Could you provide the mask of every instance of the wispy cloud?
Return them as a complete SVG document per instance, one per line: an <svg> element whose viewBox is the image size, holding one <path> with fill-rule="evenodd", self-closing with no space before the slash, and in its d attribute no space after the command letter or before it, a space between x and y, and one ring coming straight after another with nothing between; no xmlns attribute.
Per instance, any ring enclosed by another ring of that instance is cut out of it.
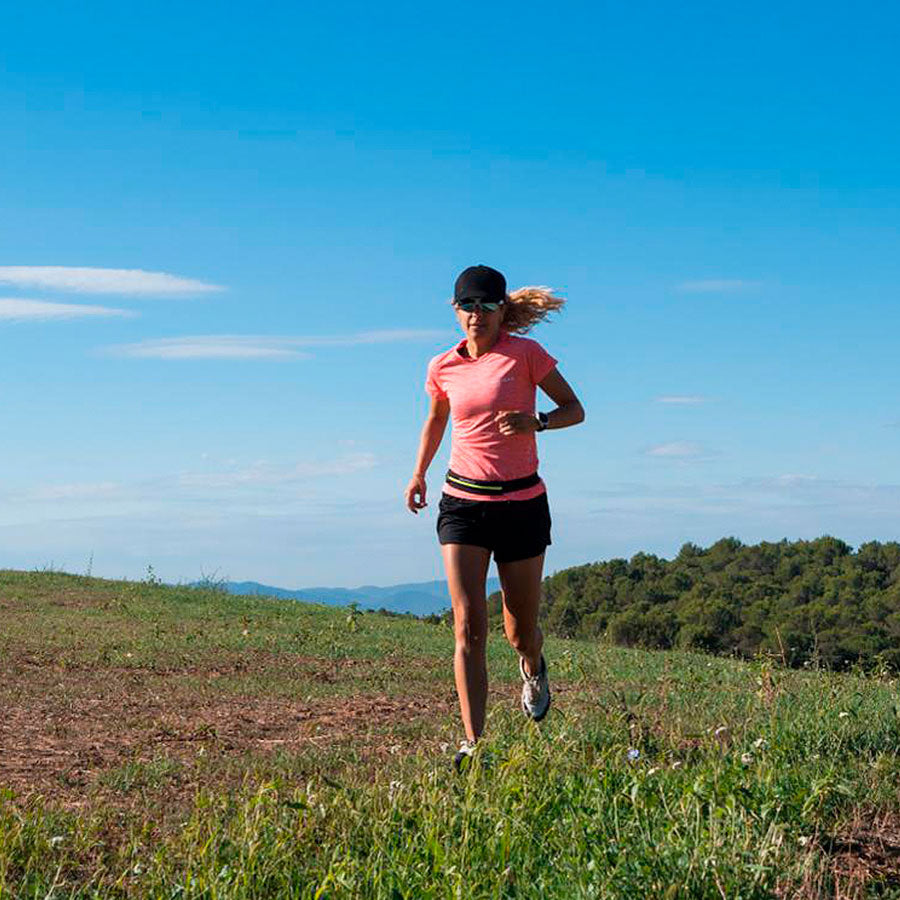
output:
<svg viewBox="0 0 900 900"><path fill-rule="evenodd" d="M446 331L440 330L408 329L389 329L362 332L354 334L331 336L306 336L287 338L288 341L298 346L353 346L369 344L376 344L423 340L429 340L446 336Z"/></svg>
<svg viewBox="0 0 900 900"><path fill-rule="evenodd" d="M141 514L156 514L177 518L187 510L221 516L228 512L256 515L314 514L323 504L369 502L373 497L360 495L360 478L366 482L372 477L382 494L391 477L373 477L369 473L384 465L373 452L360 450L291 461L256 460L252 462L220 461L195 469L120 482L108 481L46 483L6 490L0 484L0 527L11 522L55 520L78 516L131 516Z"/></svg>
<svg viewBox="0 0 900 900"><path fill-rule="evenodd" d="M181 359L263 359L283 360L308 358L310 354L302 352L301 347L352 346L432 339L442 336L444 332L429 330L382 330L339 336L294 336L282 337L239 335L204 335L145 340L140 342L107 347L105 351L118 356L174 360Z"/></svg>
<svg viewBox="0 0 900 900"><path fill-rule="evenodd" d="M316 461L304 461L291 465L276 465L263 460L247 466L215 472L202 472L185 473L178 477L178 484L183 487L221 488L251 486L280 485L322 477L344 475L373 468L376 464L375 454L368 452L358 452L331 459Z"/></svg>
<svg viewBox="0 0 900 900"><path fill-rule="evenodd" d="M131 316L135 313L125 310L93 305L67 304L44 301L15 298L0 298L0 321L58 320L86 317Z"/></svg>
<svg viewBox="0 0 900 900"><path fill-rule="evenodd" d="M687 441L675 441L652 446L646 450L646 454L650 456L660 458L683 459L695 459L700 458L703 454L703 448L698 443Z"/></svg>
<svg viewBox="0 0 900 900"><path fill-rule="evenodd" d="M126 269L55 266L0 266L0 283L22 288L36 288L78 293L153 296L185 296L220 291L224 289L220 286L161 272L151 272L139 269Z"/></svg>
<svg viewBox="0 0 900 900"><path fill-rule="evenodd" d="M752 288L758 287L761 282L739 279L702 279L682 282L676 286L677 290L684 293L717 293L736 292Z"/></svg>
<svg viewBox="0 0 900 900"><path fill-rule="evenodd" d="M114 482L97 482L95 483L69 483L45 485L34 489L28 498L40 501L82 500L105 499L116 495L120 490L121 486Z"/></svg>
<svg viewBox="0 0 900 900"><path fill-rule="evenodd" d="M663 395L655 398L655 402L667 404L686 405L694 405L708 402L709 398L699 395Z"/></svg>
<svg viewBox="0 0 900 900"><path fill-rule="evenodd" d="M115 345L105 349L110 353L118 356L172 360L199 359L301 359L309 357L286 344L283 339L259 337L222 335L224 336L202 336L156 339L129 344Z"/></svg>
<svg viewBox="0 0 900 900"><path fill-rule="evenodd" d="M788 473L780 475L760 477L747 477L731 483L686 484L676 485L624 483L589 492L592 497L603 498L603 514L631 510L637 513L655 515L662 509L672 509L696 513L717 510L737 515L752 509L766 509L783 513L800 508L811 510L840 510L847 513L886 514L895 519L900 499L900 484L864 483L822 478L815 475Z"/></svg>
<svg viewBox="0 0 900 900"><path fill-rule="evenodd" d="M831 487L847 483L822 479L817 476L793 473L787 473L783 475L744 479L740 484L750 490L789 489L796 489L811 486L826 486Z"/></svg>
<svg viewBox="0 0 900 900"><path fill-rule="evenodd" d="M129 515L164 510L207 510L212 515L221 515L223 509L250 511L254 514L284 514L299 507L308 515L316 504L336 502L343 497L348 502L362 501L359 478L369 480L371 471L385 466L375 453L363 449L289 461L256 460L251 462L232 460L207 461L202 467L148 477L119 481L49 482L16 488L0 486L0 523L28 519L35 521L63 518L75 515ZM383 492L386 481L383 473L376 480Z"/></svg>

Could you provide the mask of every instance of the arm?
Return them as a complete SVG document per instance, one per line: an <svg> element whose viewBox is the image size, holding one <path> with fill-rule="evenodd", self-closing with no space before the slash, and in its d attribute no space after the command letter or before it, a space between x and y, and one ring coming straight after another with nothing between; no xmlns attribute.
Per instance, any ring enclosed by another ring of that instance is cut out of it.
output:
<svg viewBox="0 0 900 900"><path fill-rule="evenodd" d="M405 492L406 506L414 513L427 506L425 474L439 447L445 431L450 411L450 400L432 398L430 410L422 429L414 473Z"/></svg>
<svg viewBox="0 0 900 900"><path fill-rule="evenodd" d="M557 404L557 408L548 413L548 429L559 429L578 424L584 420L585 413L572 388L554 366L539 384L540 389ZM497 413L496 418L500 431L506 435L536 432L539 424L537 417L529 413L514 411L504 411Z"/></svg>
<svg viewBox="0 0 900 900"><path fill-rule="evenodd" d="M555 429L568 427L581 423L585 417L584 410L571 387L555 366L539 384L540 389L557 404L557 408L548 413L548 429Z"/></svg>

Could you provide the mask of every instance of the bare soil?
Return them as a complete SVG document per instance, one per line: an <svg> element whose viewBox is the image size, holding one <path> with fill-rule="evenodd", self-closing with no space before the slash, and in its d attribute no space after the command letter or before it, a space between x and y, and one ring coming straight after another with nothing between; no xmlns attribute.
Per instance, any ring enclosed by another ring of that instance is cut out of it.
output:
<svg viewBox="0 0 900 900"><path fill-rule="evenodd" d="M204 665L162 670L124 666L65 666L28 654L0 660L0 784L12 787L20 801L38 793L55 806L76 810L92 803L91 795L103 787L103 775L129 762L149 762L162 756L184 763L181 776L168 787L183 795L194 795L201 769L211 772L210 759L238 760L281 751L290 753L313 748L323 751L351 740L361 757L401 752L403 739L391 733L401 721L411 734L417 725L431 733L457 709L452 680L426 694L419 684L416 696L401 697L378 694L310 701L225 694L214 690L216 678L250 673L256 678L277 664L271 654L223 654L222 658ZM358 660L324 660L278 655L279 672L288 664L300 668L311 680L340 680L342 670L364 664ZM434 659L406 659L403 666L434 665ZM197 681L211 685L209 691L197 690ZM232 777L238 777L239 767L231 766ZM199 757L206 757L203 768L196 765ZM191 675L192 686L185 683L184 675Z"/></svg>

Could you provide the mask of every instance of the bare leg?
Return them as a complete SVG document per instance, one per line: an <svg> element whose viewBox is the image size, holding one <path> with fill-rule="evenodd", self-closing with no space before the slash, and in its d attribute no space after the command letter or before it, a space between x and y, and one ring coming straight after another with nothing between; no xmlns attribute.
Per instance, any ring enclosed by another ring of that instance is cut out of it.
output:
<svg viewBox="0 0 900 900"><path fill-rule="evenodd" d="M460 544L445 544L441 546L453 610L455 638L454 672L463 723L468 740L473 741L480 737L484 727L487 690L486 644L488 631L486 599L486 580L491 551L477 546Z"/></svg>
<svg viewBox="0 0 900 900"><path fill-rule="evenodd" d="M539 671L543 637L538 621L541 580L544 558L543 553L538 556L513 562L497 564L503 595L504 628L508 641L524 660L526 672L531 676Z"/></svg>

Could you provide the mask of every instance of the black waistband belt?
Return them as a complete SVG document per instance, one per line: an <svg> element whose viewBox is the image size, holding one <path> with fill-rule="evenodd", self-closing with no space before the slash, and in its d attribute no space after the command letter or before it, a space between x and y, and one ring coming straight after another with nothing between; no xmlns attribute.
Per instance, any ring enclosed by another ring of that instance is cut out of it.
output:
<svg viewBox="0 0 900 900"><path fill-rule="evenodd" d="M537 472L525 477L506 481L488 481L465 477L459 475L448 468L446 482L457 488L478 494L491 495L497 495L531 487L540 483L540 478Z"/></svg>

